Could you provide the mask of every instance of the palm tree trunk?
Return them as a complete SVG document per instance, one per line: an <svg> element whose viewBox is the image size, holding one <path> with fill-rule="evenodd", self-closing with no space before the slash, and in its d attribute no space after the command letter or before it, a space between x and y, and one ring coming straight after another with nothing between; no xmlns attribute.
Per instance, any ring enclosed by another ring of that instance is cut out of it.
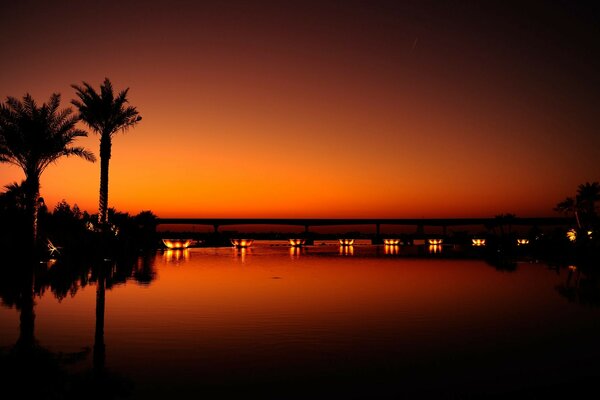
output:
<svg viewBox="0 0 600 400"><path fill-rule="evenodd" d="M25 185L26 201L27 213L29 220L29 227L30 231L29 235L32 245L35 246L37 242L38 232L38 221L39 205L38 201L39 197L39 191L40 187L39 178L34 172L31 172L26 175Z"/></svg>
<svg viewBox="0 0 600 400"><path fill-rule="evenodd" d="M101 160L100 179L99 208L99 223L103 228L108 222L108 190L109 168L109 162L111 155L111 138L109 134L104 134L101 136L100 147L100 156Z"/></svg>

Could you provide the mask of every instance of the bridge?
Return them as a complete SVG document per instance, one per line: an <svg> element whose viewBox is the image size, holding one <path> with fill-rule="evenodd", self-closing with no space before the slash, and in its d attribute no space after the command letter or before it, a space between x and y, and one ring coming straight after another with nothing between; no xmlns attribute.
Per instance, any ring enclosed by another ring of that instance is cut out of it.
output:
<svg viewBox="0 0 600 400"><path fill-rule="evenodd" d="M426 226L443 228L443 234L446 235L446 228L453 226L480 226L489 227L502 225L521 226L562 226L567 225L573 221L567 218L555 218L551 217L543 218L494 217L490 218L419 218L398 219L382 218L159 218L156 222L160 225L203 225L212 226L217 234L220 226L245 225L271 225L294 226L303 226L307 235L310 227L326 226L363 225L374 225L376 229L375 237L379 238L381 225L415 226L417 233L422 234Z"/></svg>

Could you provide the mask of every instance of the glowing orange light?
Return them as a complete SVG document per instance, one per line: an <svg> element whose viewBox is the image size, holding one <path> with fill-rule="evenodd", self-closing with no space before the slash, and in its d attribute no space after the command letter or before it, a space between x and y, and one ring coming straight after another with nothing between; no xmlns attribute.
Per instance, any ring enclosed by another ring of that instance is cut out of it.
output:
<svg viewBox="0 0 600 400"><path fill-rule="evenodd" d="M169 249L183 249L187 248L192 244L192 240L190 239L162 239L163 242L165 246Z"/></svg>
<svg viewBox="0 0 600 400"><path fill-rule="evenodd" d="M234 258L239 259L243 265L244 264L245 264L247 260L246 259L249 254L251 254L251 250L248 246L244 247L239 246L235 246L234 251Z"/></svg>
<svg viewBox="0 0 600 400"><path fill-rule="evenodd" d="M339 249L340 255L350 255L350 256L354 255L354 249L352 245L341 245Z"/></svg>
<svg viewBox="0 0 600 400"><path fill-rule="evenodd" d="M395 246L400 244L400 239L384 239L383 241L385 245L390 245Z"/></svg>
<svg viewBox="0 0 600 400"><path fill-rule="evenodd" d="M527 239L517 239L517 243L519 246L524 245L525 245L529 244L529 240Z"/></svg>
<svg viewBox="0 0 600 400"><path fill-rule="evenodd" d="M174 249L169 248L163 253L163 257L168 264L172 262L177 263L180 261L188 261L190 258L189 249L179 248L172 248Z"/></svg>
<svg viewBox="0 0 600 400"><path fill-rule="evenodd" d="M231 239L231 242L235 247L240 248L245 248L250 247L253 243L254 240L252 239Z"/></svg>
<svg viewBox="0 0 600 400"><path fill-rule="evenodd" d="M572 271L576 271L577 269L578 268L574 265L570 265L569 264L568 269Z"/></svg>
<svg viewBox="0 0 600 400"><path fill-rule="evenodd" d="M429 239L428 242L431 245L441 245L443 243L443 239Z"/></svg>
<svg viewBox="0 0 600 400"><path fill-rule="evenodd" d="M394 255L399 254L399 246L397 245L390 245L386 244L384 247L385 253L387 255Z"/></svg>
<svg viewBox="0 0 600 400"><path fill-rule="evenodd" d="M351 246L353 245L355 240L353 239L339 239L339 242L341 246Z"/></svg>
<svg viewBox="0 0 600 400"><path fill-rule="evenodd" d="M441 252L442 251L442 247L441 244L430 244L429 247L429 252L432 254L436 254Z"/></svg>
<svg viewBox="0 0 600 400"><path fill-rule="evenodd" d="M289 239L289 242L291 246L295 247L299 247L304 245L306 241L305 239Z"/></svg>
<svg viewBox="0 0 600 400"><path fill-rule="evenodd" d="M303 254L305 249L303 247L299 246L291 246L289 249L290 257L291 259L295 259L299 258L301 254Z"/></svg>
<svg viewBox="0 0 600 400"><path fill-rule="evenodd" d="M485 246L486 242L486 239L472 239L472 245L478 247Z"/></svg>

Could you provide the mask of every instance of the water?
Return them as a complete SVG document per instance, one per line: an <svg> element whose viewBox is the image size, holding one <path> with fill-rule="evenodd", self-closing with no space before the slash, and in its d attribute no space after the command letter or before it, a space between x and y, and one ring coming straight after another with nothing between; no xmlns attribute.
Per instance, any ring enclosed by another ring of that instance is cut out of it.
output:
<svg viewBox="0 0 600 400"><path fill-rule="evenodd" d="M273 398L340 397L460 397L474 395L516 395L572 393L600 375L598 339L600 328L597 288L575 269L551 269L540 263L518 263L513 271L499 270L480 260L404 257L412 249L372 246L360 243L346 250L332 243L294 250L278 243L256 243L251 249L205 248L162 252L132 262L128 268L107 264L103 331L96 329L103 317L97 282L103 278L93 267L70 275L70 279L57 279L60 263L53 266L36 279L34 335L38 348L58 356L64 387L83 387L86 393L102 391L102 396L138 398L242 396L251 393ZM0 347L5 365L15 361L8 356L20 337L20 309L12 305L5 281L0 312ZM78 360L66 364L63 359L79 352ZM102 358L102 340L106 351Z"/></svg>

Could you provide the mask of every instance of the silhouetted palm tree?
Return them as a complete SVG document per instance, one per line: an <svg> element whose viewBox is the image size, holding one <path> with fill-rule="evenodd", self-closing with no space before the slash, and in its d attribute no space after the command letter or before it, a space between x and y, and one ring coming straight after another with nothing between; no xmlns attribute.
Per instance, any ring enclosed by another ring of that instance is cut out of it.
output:
<svg viewBox="0 0 600 400"><path fill-rule="evenodd" d="M575 216L578 228L581 228L581 223L579 217L579 208L577 203L572 197L568 197L561 202L557 204L554 210L568 215L572 214Z"/></svg>
<svg viewBox="0 0 600 400"><path fill-rule="evenodd" d="M592 221L596 215L596 202L600 201L600 184L596 182L591 183L587 182L584 184L579 184L577 192L577 202L579 205L582 212L584 213L588 220L588 223Z"/></svg>
<svg viewBox="0 0 600 400"><path fill-rule="evenodd" d="M557 205L554 210L560 212L567 214L574 214L577 221L578 228L586 227L586 229L595 224L597 219L596 203L600 201L600 184L596 182L591 183L587 182L578 186L576 198L568 197Z"/></svg>
<svg viewBox="0 0 600 400"><path fill-rule="evenodd" d="M30 220L31 238L35 244L37 237L37 224L39 204L40 177L42 173L51 163L55 162L61 157L74 155L90 161L95 161L94 155L82 147L70 147L76 138L87 136L87 132L74 128L78 118L73 116L70 108L59 110L60 102L60 94L54 93L50 98L48 103L44 103L39 107L31 96L26 94L22 101L12 97L8 97L5 103L0 104L0 162L5 162L21 167L25 174L23 189L26 195L26 210Z"/></svg>
<svg viewBox="0 0 600 400"><path fill-rule="evenodd" d="M124 131L138 123L141 117L135 107L129 106L127 96L129 88L120 92L115 96L110 79L106 78L100 87L100 94L88 83L83 82L83 86L73 85L79 100L73 100L72 104L78 108L81 119L96 133L100 135L100 156L101 162L99 208L99 223L104 226L108 221L108 193L109 161L111 156L112 136L119 131Z"/></svg>
<svg viewBox="0 0 600 400"><path fill-rule="evenodd" d="M26 195L24 190L25 182L23 181L20 183L14 182L5 186L6 191L0 194L0 205L8 204L15 209L20 210L25 208L26 202Z"/></svg>

